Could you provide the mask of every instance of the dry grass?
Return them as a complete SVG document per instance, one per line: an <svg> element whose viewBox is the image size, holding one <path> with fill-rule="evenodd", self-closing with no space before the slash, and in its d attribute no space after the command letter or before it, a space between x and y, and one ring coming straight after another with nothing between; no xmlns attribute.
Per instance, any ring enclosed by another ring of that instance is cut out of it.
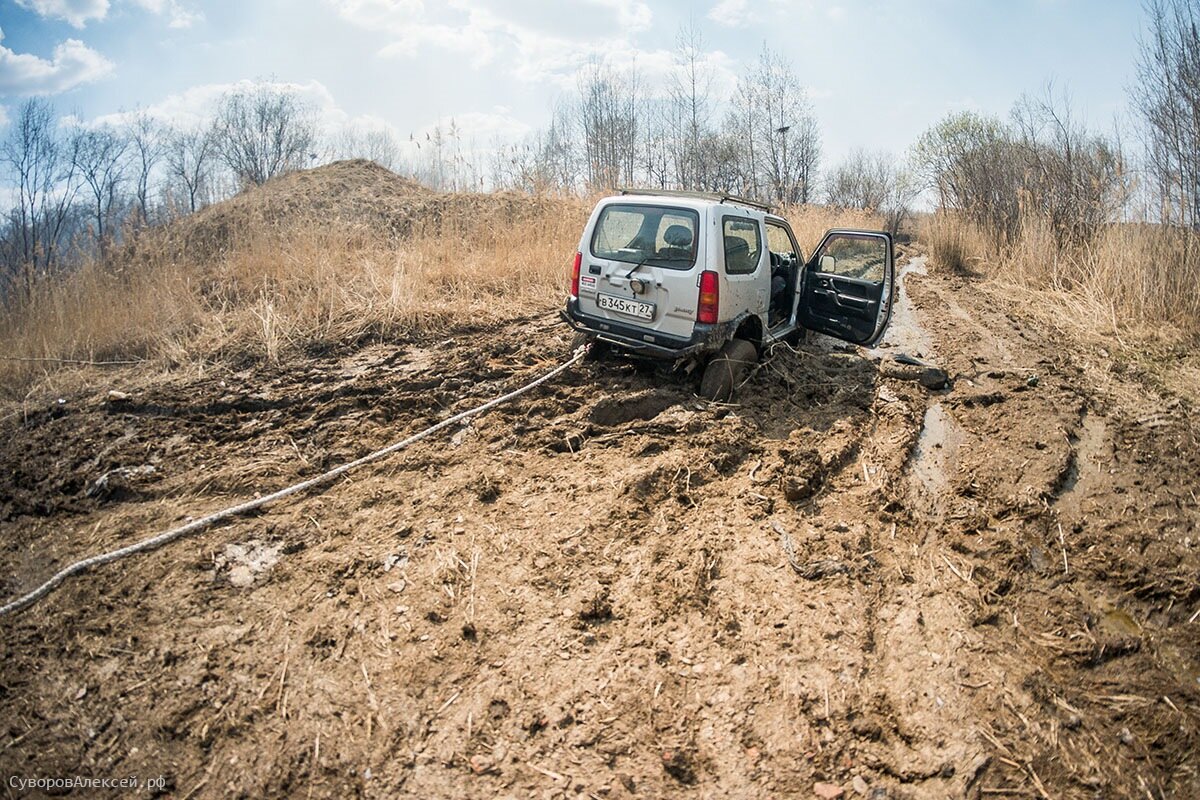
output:
<svg viewBox="0 0 1200 800"><path fill-rule="evenodd" d="M1021 310L1074 345L1073 349L1103 375L1124 374L1139 377L1140 382L1176 394L1200 398L1200 360L1195 346L1200 337L1200 237L1188 232L1145 224L1115 224L1103 228L1091 242L1071 248L1058 247L1052 230L1037 217L1024 220L1020 239L1001 249L986 232L957 216L938 214L923 220L919 237L928 248L932 267L986 281L988 289L1016 301Z"/></svg>
<svg viewBox="0 0 1200 800"><path fill-rule="evenodd" d="M290 176L165 227L124 254L116 265L89 264L67 278L41 284L28 301L0 317L0 393L15 400L56 367L54 359L110 360L145 359L168 365L251 359L276 360L346 344L480 325L524 314L550 311L562 302L572 255L594 199L528 197L507 192L492 195L440 194L414 189L356 161L302 176ZM786 210L805 253L811 253L827 227L878 227L881 221L869 214L805 207ZM330 205L330 191L351 197L349 209Z"/></svg>
<svg viewBox="0 0 1200 800"><path fill-rule="evenodd" d="M1021 238L1006 247L997 247L986 233L962 218L939 213L926 220L921 232L934 267L997 280L1014 288L1035 291L1094 329L1098 326L1114 332L1172 326L1187 337L1200 336L1200 237L1180 230L1145 224L1115 224L1104 227L1091 241L1068 249L1057 245L1052 229L1042 220L1033 216L1023 221Z"/></svg>
<svg viewBox="0 0 1200 800"><path fill-rule="evenodd" d="M826 231L832 228L854 228L880 230L884 228L884 221L881 216L872 212L812 205L791 207L783 210L780 215L788 220L806 257L810 256L819 244Z"/></svg>
<svg viewBox="0 0 1200 800"><path fill-rule="evenodd" d="M0 349L10 358L0 363L0 384L9 399L17 398L54 364L11 359L163 359L176 365L209 358L282 358L298 352L359 341L477 325L554 307L563 297L572 254L589 209L584 201L556 201L554 211L505 222L464 217L434 221L399 240L366 236L352 229L299 222L285 228L267 226L242 232L240 244L208 264L181 263L165 255L138 259L137 265L117 270L90 263L68 278L40 285L28 302L0 317Z"/></svg>

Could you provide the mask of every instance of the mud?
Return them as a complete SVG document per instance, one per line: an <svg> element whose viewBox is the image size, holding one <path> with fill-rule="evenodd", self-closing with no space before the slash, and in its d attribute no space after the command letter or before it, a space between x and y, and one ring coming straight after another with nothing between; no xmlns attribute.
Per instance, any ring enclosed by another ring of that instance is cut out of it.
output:
<svg viewBox="0 0 1200 800"><path fill-rule="evenodd" d="M811 342L794 353L777 348L728 407L698 400L693 379L614 359L584 364L533 394L312 495L69 582L37 607L0 623L0 695L5 711L0 773L168 776L167 796L458 797L812 797L817 789L871 797L1199 797L1200 650L1196 496L1200 459L1190 401L1152 396L1128 408L1000 296L914 268L887 345L871 353ZM391 343L295 363L188 375L112 372L92 389L28 403L27 413L0 424L0 574L6 595L30 588L63 564L321 472L514 387L568 356L568 333L548 314L444 339ZM941 365L952 381L933 391L880 360L899 350Z"/></svg>

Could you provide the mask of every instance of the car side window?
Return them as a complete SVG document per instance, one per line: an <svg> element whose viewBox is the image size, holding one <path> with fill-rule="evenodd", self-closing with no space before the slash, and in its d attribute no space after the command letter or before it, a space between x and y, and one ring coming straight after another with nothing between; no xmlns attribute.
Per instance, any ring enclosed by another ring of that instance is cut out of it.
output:
<svg viewBox="0 0 1200 800"><path fill-rule="evenodd" d="M819 272L879 283L883 280L887 254L887 248L885 240L877 236L866 236L840 233L832 236L825 244L821 251L818 266Z"/></svg>
<svg viewBox="0 0 1200 800"><path fill-rule="evenodd" d="M783 225L767 221L767 236L768 248L772 253L784 256L790 254L797 260L802 260L802 256L787 229Z"/></svg>
<svg viewBox="0 0 1200 800"><path fill-rule="evenodd" d="M723 233L726 273L732 275L753 273L758 267L762 250L762 234L758 222L752 219L728 216L723 218Z"/></svg>

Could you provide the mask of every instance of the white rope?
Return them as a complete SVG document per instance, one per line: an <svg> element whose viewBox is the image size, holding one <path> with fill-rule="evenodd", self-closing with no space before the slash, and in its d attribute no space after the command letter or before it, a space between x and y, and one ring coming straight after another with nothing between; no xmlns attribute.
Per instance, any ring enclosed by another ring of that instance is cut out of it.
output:
<svg viewBox="0 0 1200 800"><path fill-rule="evenodd" d="M569 360L528 384L476 407L455 415L403 440L330 470L321 475L290 486L265 496L231 507L184 525L122 548L81 560L61 570L40 586L0 607L0 617L9 614L31 605L47 595L68 578L90 568L109 563L134 554L155 549L182 537L205 529L220 521L252 511L274 502L330 481L353 469L387 456L427 437L438 431L510 401L559 375L582 358L587 350L581 346Z"/></svg>

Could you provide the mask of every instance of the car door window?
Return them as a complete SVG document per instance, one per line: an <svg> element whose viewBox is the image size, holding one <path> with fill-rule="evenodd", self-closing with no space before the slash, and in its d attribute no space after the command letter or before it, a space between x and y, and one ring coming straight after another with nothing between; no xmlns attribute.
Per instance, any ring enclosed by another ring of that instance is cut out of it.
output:
<svg viewBox="0 0 1200 800"><path fill-rule="evenodd" d="M726 273L731 275L750 274L756 270L759 263L762 250L762 235L758 222L752 219L733 217L723 217L723 233Z"/></svg>
<svg viewBox="0 0 1200 800"><path fill-rule="evenodd" d="M883 282L887 255L886 241L878 236L857 236L850 234L841 234L829 241L822 252L817 267L820 272L870 282Z"/></svg>
<svg viewBox="0 0 1200 800"><path fill-rule="evenodd" d="M797 249L787 229L780 224L768 222L767 227L767 238L769 250L773 253L783 255L791 253L799 258L800 254L796 252Z"/></svg>

